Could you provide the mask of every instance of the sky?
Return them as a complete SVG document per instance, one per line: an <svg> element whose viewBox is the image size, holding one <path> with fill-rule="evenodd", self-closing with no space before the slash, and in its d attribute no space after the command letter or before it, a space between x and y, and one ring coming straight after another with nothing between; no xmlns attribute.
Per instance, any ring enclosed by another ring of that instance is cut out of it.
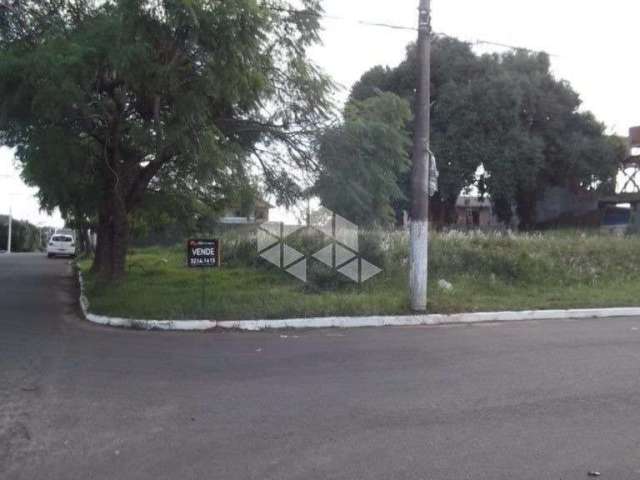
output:
<svg viewBox="0 0 640 480"><path fill-rule="evenodd" d="M626 135L629 127L640 123L640 98L637 85L640 74L640 64L637 60L637 20L640 16L640 2L629 0L610 0L606 2L590 0L539 0L532 2L517 0L432 0L432 22L434 31L469 41L482 40L546 51L551 54L552 68L556 76L569 81L582 98L584 109L593 111L597 117L607 125L609 132ZM343 88L337 94L338 102L344 101L352 84L368 69L378 64L394 66L403 60L406 45L416 39L416 32L361 25L359 20L413 27L417 24L417 0L323 0L326 18L323 22L322 45L313 48L311 54L315 62ZM0 147L0 214L8 213L10 203L16 218L57 226L63 223L58 214L50 217L40 212L32 190L22 184L12 163L12 152ZM496 47L479 46L480 51L502 51ZM283 212L275 212L277 218Z"/></svg>

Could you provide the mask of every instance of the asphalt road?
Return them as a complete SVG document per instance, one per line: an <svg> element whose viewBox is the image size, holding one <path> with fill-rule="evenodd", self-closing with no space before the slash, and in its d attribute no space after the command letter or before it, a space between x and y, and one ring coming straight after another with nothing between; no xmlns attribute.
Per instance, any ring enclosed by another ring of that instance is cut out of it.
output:
<svg viewBox="0 0 640 480"><path fill-rule="evenodd" d="M640 479L640 319L532 322L465 327L400 328L263 333L220 332L195 334L125 331L93 326L79 319L68 262L34 255L0 255L0 479L14 479L260 479L381 479L585 479L589 471L599 471L604 479Z"/></svg>

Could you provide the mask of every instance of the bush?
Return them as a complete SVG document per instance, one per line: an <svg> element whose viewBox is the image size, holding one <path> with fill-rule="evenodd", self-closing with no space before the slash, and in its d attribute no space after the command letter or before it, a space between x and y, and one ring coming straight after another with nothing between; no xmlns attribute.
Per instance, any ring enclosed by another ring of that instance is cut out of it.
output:
<svg viewBox="0 0 640 480"><path fill-rule="evenodd" d="M481 283L500 282L507 285L531 285L535 284L556 285L594 284L605 281L640 279L640 237L630 236L622 237L574 232L523 234L466 232L431 233L430 239L429 258L430 278L449 280L462 277ZM409 246L408 231L364 230L359 234L359 256L384 270L381 276L390 281L403 281L407 273ZM255 229L221 233L223 265L227 268L254 268L265 271L280 270L258 256ZM137 254L129 267L153 272L165 267L160 259L173 266L183 266L185 261L185 247L178 245L171 248L151 247L132 251ZM308 263L308 278L307 291L333 291L354 286L353 282L320 262L311 259ZM313 230L302 229L287 238L287 245L309 256L332 243L330 239Z"/></svg>

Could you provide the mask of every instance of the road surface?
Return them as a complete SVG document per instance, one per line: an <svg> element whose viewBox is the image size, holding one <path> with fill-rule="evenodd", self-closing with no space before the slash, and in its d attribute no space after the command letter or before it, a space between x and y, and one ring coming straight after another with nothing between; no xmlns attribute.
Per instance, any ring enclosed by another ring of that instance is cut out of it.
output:
<svg viewBox="0 0 640 480"><path fill-rule="evenodd" d="M432 327L256 333L223 332L190 334L125 331L94 326L79 319L68 262L37 255L1 255L0 260L0 479L254 479L258 480L319 479L488 479L585 479L589 471L599 471L604 479L640 479L640 319L527 322L466 327Z"/></svg>

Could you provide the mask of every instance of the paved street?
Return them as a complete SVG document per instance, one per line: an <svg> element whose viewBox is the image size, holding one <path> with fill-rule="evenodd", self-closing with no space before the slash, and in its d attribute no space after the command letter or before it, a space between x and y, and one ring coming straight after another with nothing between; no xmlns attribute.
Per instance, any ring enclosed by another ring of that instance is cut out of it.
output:
<svg viewBox="0 0 640 480"><path fill-rule="evenodd" d="M640 319L537 322L504 325L254 333L223 332L192 334L125 331L92 326L78 318L73 282L67 260L49 260L39 255L2 255L0 265L0 479L254 479L258 480L317 479L585 479L590 470L600 471L603 479L640 479Z"/></svg>

